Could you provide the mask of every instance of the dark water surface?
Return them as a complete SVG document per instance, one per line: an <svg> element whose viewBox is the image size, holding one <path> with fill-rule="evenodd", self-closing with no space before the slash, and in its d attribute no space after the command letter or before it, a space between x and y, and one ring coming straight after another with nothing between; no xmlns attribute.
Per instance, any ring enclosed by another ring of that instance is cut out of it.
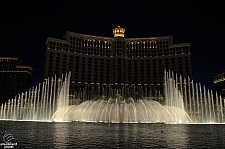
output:
<svg viewBox="0 0 225 149"><path fill-rule="evenodd" d="M225 125L186 125L146 124L115 124L93 123L61 123L39 122L20 122L0 121L0 126L1 136L7 133L11 133L15 139L11 142L18 144L13 148L39 148L43 149L58 148L225 148ZM0 143L4 143L2 138L0 139ZM0 148L4 148L3 144Z"/></svg>

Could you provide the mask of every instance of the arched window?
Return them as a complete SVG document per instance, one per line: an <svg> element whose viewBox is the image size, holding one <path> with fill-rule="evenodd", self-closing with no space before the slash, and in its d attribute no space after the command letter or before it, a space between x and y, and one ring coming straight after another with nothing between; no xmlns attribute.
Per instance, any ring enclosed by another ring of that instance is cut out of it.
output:
<svg viewBox="0 0 225 149"><path fill-rule="evenodd" d="M154 39L153 41L150 41L150 48L157 48L157 43Z"/></svg>
<svg viewBox="0 0 225 149"><path fill-rule="evenodd" d="M96 43L94 39L93 42L92 47L96 47L95 46Z"/></svg>

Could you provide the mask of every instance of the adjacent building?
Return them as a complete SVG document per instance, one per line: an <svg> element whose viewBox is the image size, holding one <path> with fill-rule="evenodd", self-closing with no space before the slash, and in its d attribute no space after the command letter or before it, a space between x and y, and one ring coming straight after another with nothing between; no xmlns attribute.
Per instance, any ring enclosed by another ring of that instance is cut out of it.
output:
<svg viewBox="0 0 225 149"><path fill-rule="evenodd" d="M0 102L2 103L6 101L11 98L15 97L15 95L19 94L28 90L30 86L30 84L32 73L32 68L29 66L20 64L22 63L21 59L12 57L0 57Z"/></svg>
<svg viewBox="0 0 225 149"><path fill-rule="evenodd" d="M214 76L213 75L213 80L216 92L219 94L217 95L221 95L225 100L225 70L223 71L218 75Z"/></svg>
<svg viewBox="0 0 225 149"><path fill-rule="evenodd" d="M165 69L169 69L185 77L189 76L191 79L192 77L190 43L173 44L173 36L152 37L142 38L125 38L125 29L119 26L113 30L114 37L103 37L90 35L86 35L67 31L63 39L52 38L48 37L46 43L46 60L44 76L45 78L52 77L55 75L60 76L65 73L71 71L72 75L71 80L71 91L76 90L77 87L89 84L124 85L145 85L158 90L163 88L163 78Z"/></svg>

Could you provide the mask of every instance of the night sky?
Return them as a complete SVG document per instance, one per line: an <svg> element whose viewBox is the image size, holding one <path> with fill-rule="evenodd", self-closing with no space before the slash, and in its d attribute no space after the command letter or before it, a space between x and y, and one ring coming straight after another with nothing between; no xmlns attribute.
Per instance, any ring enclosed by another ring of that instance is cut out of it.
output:
<svg viewBox="0 0 225 149"><path fill-rule="evenodd" d="M129 1L125 2L115 1L89 1L78 2L74 0L74 2L56 2L52 1L44 2L37 2L31 1L27 3L20 1L16 2L12 1L1 2L1 20L0 57L19 57L23 60L23 64L29 65L33 68L32 87L43 81L45 57L45 52L46 48L45 44L47 37L50 37L62 39L66 31L70 31L83 34L109 37L113 37L112 29L119 25L126 29L125 37L154 37L172 35L175 43L191 43L191 50L193 77L195 81L206 85L206 88L214 89L212 76L219 74L223 70L225 70L225 50L224 46L225 40L225 26L224 22L225 16L224 6L222 2L209 2L203 1L199 2L169 1L137 1L133 2Z"/></svg>

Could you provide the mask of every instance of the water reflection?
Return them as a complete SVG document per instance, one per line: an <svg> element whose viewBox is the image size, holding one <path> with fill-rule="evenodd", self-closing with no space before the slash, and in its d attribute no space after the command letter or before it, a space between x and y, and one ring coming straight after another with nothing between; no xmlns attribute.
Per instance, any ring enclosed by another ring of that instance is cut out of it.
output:
<svg viewBox="0 0 225 149"><path fill-rule="evenodd" d="M10 133L14 136L15 140L14 141L18 143L18 148L225 148L225 144L224 140L225 136L225 129L224 125L176 125L154 124L116 124L94 123L45 123L23 122L9 122L0 121L0 129L2 137L6 133Z"/></svg>
<svg viewBox="0 0 225 149"><path fill-rule="evenodd" d="M191 127L187 127L188 129L187 133L188 133L190 139L189 143L193 145L191 146L197 146L200 148L225 148L225 129L224 125L217 124L211 125L206 125L202 124L200 125L191 125ZM205 143L202 143L203 142Z"/></svg>
<svg viewBox="0 0 225 149"><path fill-rule="evenodd" d="M188 125L182 125L182 127L181 127L178 125L169 125L169 126L165 132L161 132L165 135L165 138L167 145L168 148L177 148L181 146L185 148L188 148L189 142L189 137L187 132L188 132L187 128L186 126Z"/></svg>
<svg viewBox="0 0 225 149"><path fill-rule="evenodd" d="M53 139L53 143L55 148L66 148L67 144L69 144L69 139L68 141L69 136L68 131L69 133L69 123L56 123L52 124L54 125Z"/></svg>

